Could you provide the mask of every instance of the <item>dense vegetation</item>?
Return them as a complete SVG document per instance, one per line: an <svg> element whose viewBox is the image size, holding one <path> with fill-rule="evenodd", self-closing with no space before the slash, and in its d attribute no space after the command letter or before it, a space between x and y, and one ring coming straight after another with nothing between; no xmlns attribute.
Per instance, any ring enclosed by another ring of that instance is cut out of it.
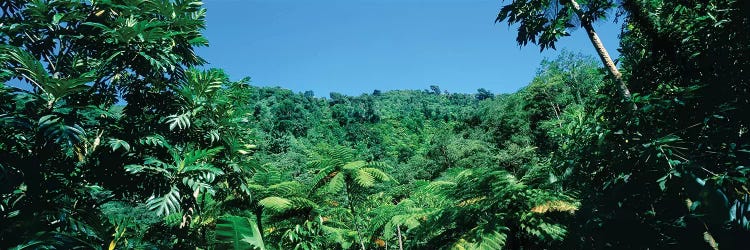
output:
<svg viewBox="0 0 750 250"><path fill-rule="evenodd" d="M205 25L205 11L197 0L122 0L82 1L11 0L0 2L0 96L0 248L23 249L123 248L194 249L606 249L746 249L750 240L749 140L750 112L750 2L737 0L508 1L497 19L519 24L518 43L538 43L542 49L550 48L572 28L583 27L589 36L597 35L590 24L614 11L624 20L618 69L592 37L602 61L569 52L541 63L535 79L517 93L496 95L482 88L474 94L449 93L434 85L425 90L379 91L354 97L331 92L329 98L317 98L312 92L296 93L286 89L253 87L248 80L234 82L220 69L200 69L205 62L193 50L208 43L201 33Z"/></svg>

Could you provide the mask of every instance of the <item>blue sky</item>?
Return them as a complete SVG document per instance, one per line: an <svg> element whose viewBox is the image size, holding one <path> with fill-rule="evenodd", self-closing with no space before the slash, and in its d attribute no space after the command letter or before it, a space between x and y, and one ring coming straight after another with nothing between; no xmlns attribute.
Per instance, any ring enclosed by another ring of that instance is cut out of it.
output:
<svg viewBox="0 0 750 250"><path fill-rule="evenodd" d="M474 93L480 87L496 93L513 92L529 83L542 59L554 57L562 48L595 56L595 52L582 28L557 44L558 50L540 53L536 44L521 48L515 43L516 30L505 23L493 23L497 13L504 3L500 0L318 0L314 1L268 0L204 0L207 11L207 28L205 32L211 47L198 49L198 53L209 61L209 67L223 68L235 79L251 76L253 85L268 86L280 86L298 92L313 90L317 96L327 96L331 91L352 95L370 93L374 90L411 89L425 89L434 84L450 92ZM617 58L619 25L607 20L596 25L597 31L613 58Z"/></svg>

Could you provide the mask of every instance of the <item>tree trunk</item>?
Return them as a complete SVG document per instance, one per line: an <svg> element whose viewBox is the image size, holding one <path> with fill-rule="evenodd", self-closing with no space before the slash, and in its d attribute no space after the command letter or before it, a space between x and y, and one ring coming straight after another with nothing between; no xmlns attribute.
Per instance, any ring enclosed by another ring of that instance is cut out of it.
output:
<svg viewBox="0 0 750 250"><path fill-rule="evenodd" d="M397 231L399 247L399 250L403 250L404 249L403 246L402 236L401 234L400 225L397 225Z"/></svg>
<svg viewBox="0 0 750 250"><path fill-rule="evenodd" d="M255 210L256 222L257 226L259 230L261 241L265 240L264 239L264 235L262 221L263 207L259 206L261 205L255 205L257 206Z"/></svg>
<svg viewBox="0 0 750 250"><path fill-rule="evenodd" d="M621 96L625 99L630 101L631 94L626 84L622 78L622 75L617 68L594 29L590 18L584 14L579 5L575 0L569 0L575 12L579 18L582 26L586 31L589 38L596 50L601 60L607 69L614 78L618 85ZM632 109L637 111L637 106L633 103Z"/></svg>

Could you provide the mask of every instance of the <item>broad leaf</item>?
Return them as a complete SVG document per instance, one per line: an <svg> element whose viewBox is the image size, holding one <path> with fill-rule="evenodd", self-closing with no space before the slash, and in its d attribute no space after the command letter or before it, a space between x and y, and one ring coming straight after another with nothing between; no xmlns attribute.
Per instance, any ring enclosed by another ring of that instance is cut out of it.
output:
<svg viewBox="0 0 750 250"><path fill-rule="evenodd" d="M181 210L180 203L180 195L179 191L177 187L173 186L167 193L162 196L158 197L153 197L147 201L146 205L150 210L155 212L157 216L166 216L170 214Z"/></svg>
<svg viewBox="0 0 750 250"><path fill-rule="evenodd" d="M236 216L224 216L217 221L216 228L216 240L222 242L230 244L234 250L253 249L259 249L263 250L266 249L262 240L260 231L254 221L244 217Z"/></svg>

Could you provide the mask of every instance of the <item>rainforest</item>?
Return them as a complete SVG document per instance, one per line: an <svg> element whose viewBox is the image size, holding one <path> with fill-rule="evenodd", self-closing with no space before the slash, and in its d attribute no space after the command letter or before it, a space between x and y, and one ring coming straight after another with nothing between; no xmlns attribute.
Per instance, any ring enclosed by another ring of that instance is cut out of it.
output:
<svg viewBox="0 0 750 250"><path fill-rule="evenodd" d="M518 45L551 51L576 28L597 53L593 56L566 50L533 66L538 69L532 81L514 93L495 93L483 87L472 93L451 93L436 85L414 90L373 89L360 95L325 94L254 85L250 79L234 80L222 69L209 67L196 48L208 46L205 5L198 0L4 0L0 2L0 116L0 249L633 249L749 249L750 239L750 0L497 0L496 16L487 16L489 24L512 28ZM605 49L593 24L621 20L617 59Z"/></svg>

